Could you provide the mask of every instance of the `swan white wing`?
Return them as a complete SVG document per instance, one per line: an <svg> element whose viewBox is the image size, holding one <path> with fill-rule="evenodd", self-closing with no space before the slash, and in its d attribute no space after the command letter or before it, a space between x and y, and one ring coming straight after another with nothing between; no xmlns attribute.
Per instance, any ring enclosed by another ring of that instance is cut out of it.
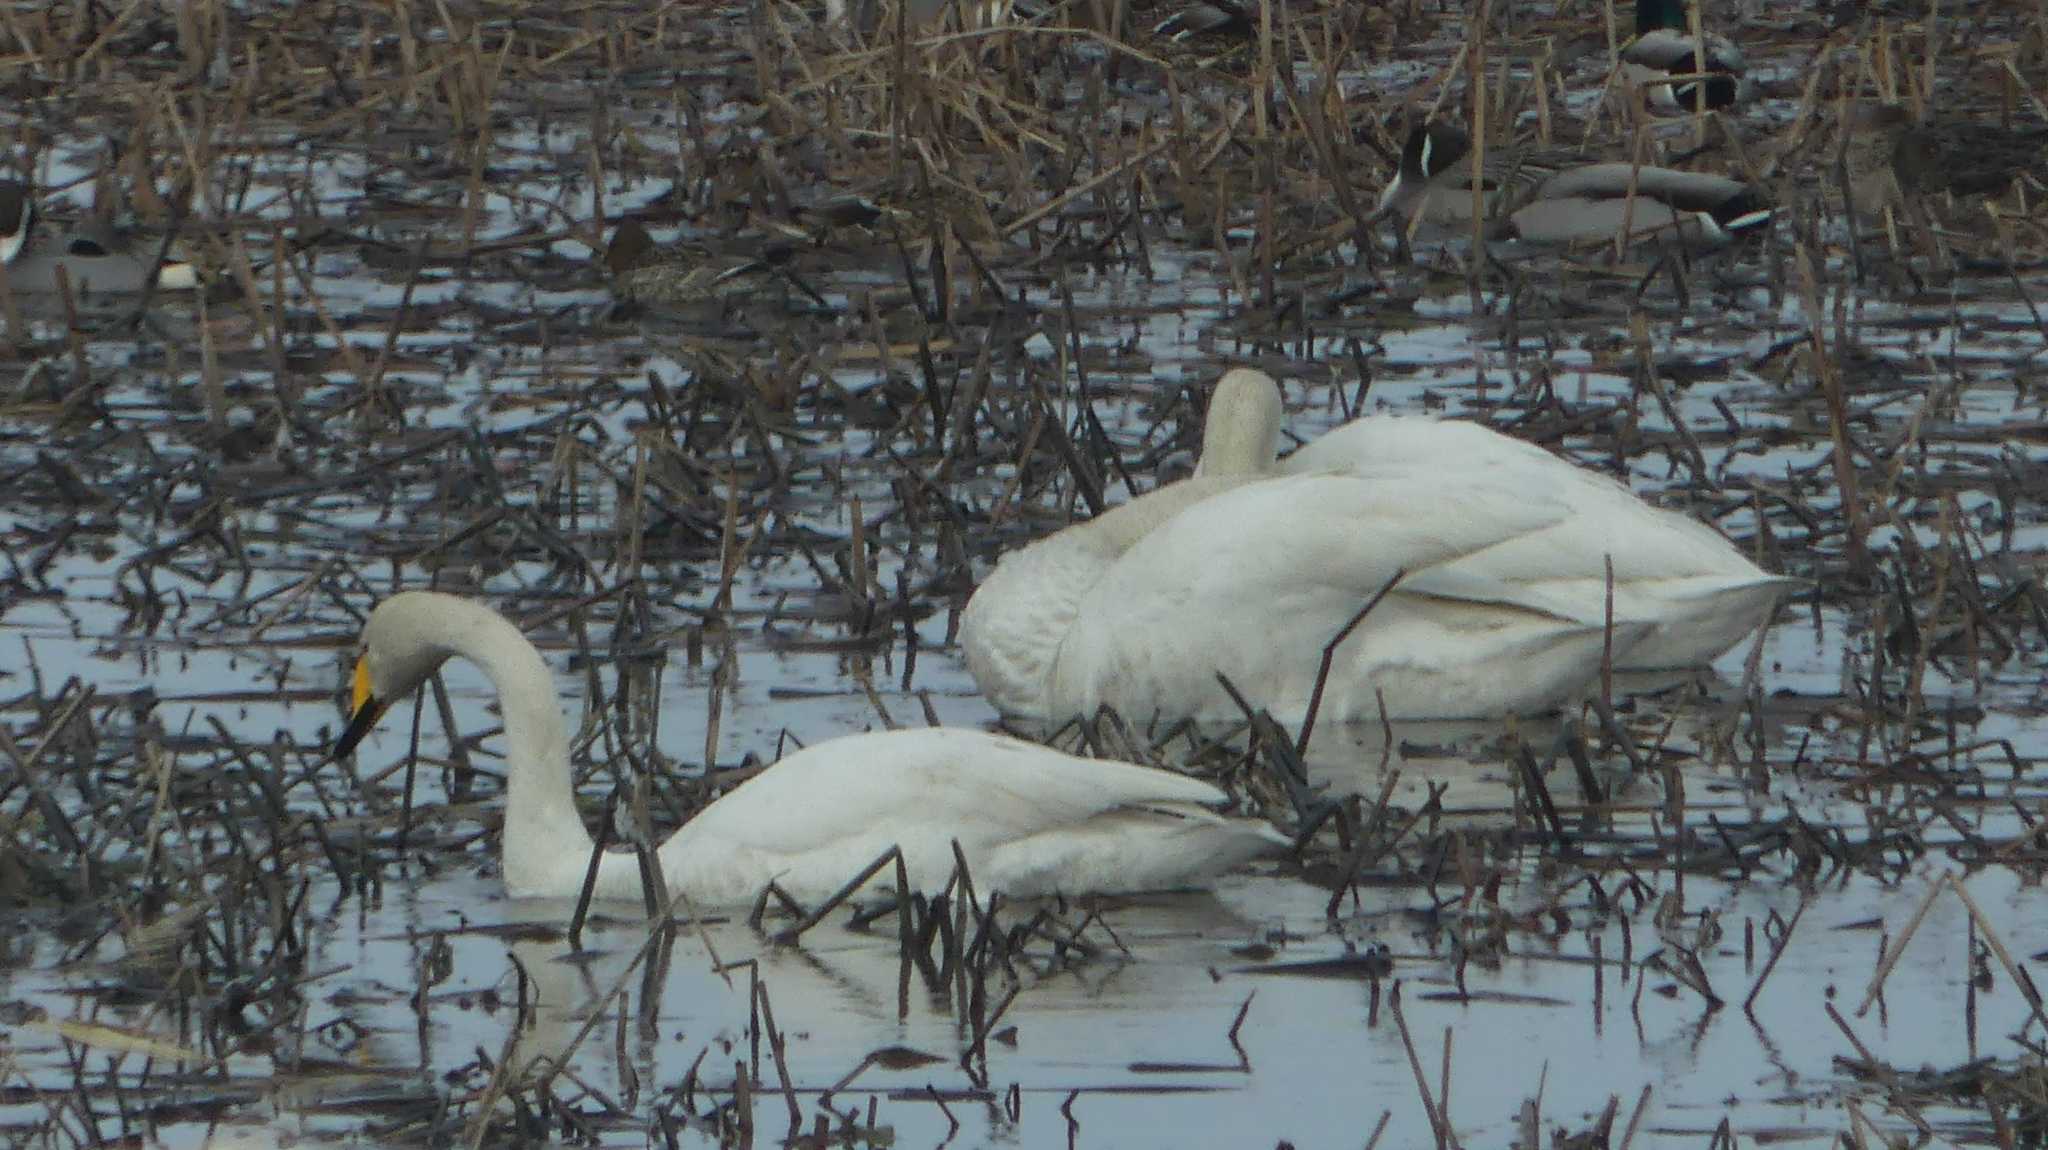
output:
<svg viewBox="0 0 2048 1150"><path fill-rule="evenodd" d="M1620 664L1627 668L1675 668L1709 661L1767 618L1778 597L1799 581L1766 574L1711 527L1688 516L1653 507L1617 481L1474 423L1376 415L1342 426L1290 456L1282 465L1289 472L1346 474L1392 482L1417 473L1432 474L1440 482L1538 495L1569 508L1572 513L1545 530L1519 534L1409 579L1411 589L1452 598L1509 603L1594 623L1606 615L1606 560L1613 560L1616 620L1653 628Z"/></svg>
<svg viewBox="0 0 2048 1150"><path fill-rule="evenodd" d="M1035 894L1047 890L1125 890L1189 884L1216 872L1214 864L1185 849L1189 833L1266 850L1277 836L1264 824L1223 818L1205 809L1228 798L1212 785L1162 770L1114 761L1083 759L1009 737L961 728L850 735L798 751L698 813L662 850L665 874L704 902L743 902L772 879L803 900L828 894L894 845L902 849L913 886L930 890L943 882L954 866L952 844L958 840L983 888ZM1073 859L1114 849L1152 862L1147 875L1072 868Z"/></svg>
<svg viewBox="0 0 2048 1150"><path fill-rule="evenodd" d="M1437 419L1429 416L1372 415L1339 426L1279 462L1276 470L1286 474L1338 473L1362 475L1421 469L1440 482L1485 481L1516 485L1537 497L1564 500L1568 505L1587 497L1636 499L1626 487L1608 477L1573 464L1540 447L1470 421Z"/></svg>
<svg viewBox="0 0 2048 1150"><path fill-rule="evenodd" d="M1582 620L1554 615L1504 581L1486 595L1419 593L1434 569L1563 523L1569 512L1539 495L1515 495L1487 485L1441 483L1428 476L1362 479L1340 473L1275 477L1219 495L1188 509L1129 549L1090 589L1063 644L1052 690L1054 718L1111 703L1134 720L1156 715L1221 717L1236 713L1216 673L1283 718L1299 716L1312 692L1323 648L1398 570L1410 573L1339 649L1324 698L1324 714L1339 720L1374 718L1382 694L1393 717L1437 717L1535 711L1553 707L1597 670L1602 637Z"/></svg>
<svg viewBox="0 0 2048 1150"><path fill-rule="evenodd" d="M1713 528L1686 515L1653 507L1615 479L1580 467L1541 448L1469 422L1374 415L1339 427L1281 462L1289 474L1336 473L1395 480L1420 473L1439 483L1475 484L1551 501L1573 512L1559 521L1562 530L1514 536L1487 554L1486 563L1505 578L1521 581L1576 574L1604 576L1603 555L1614 555L1617 580L1708 575L1762 575Z"/></svg>
<svg viewBox="0 0 2048 1150"><path fill-rule="evenodd" d="M785 854L803 851L881 821L916 819L942 825L999 827L1019 835L1071 823L1106 809L1149 803L1221 804L1228 798L1213 785L1174 773L1117 761L1084 759L1012 737L959 727L868 733L837 738L796 751L701 812L689 824L697 834L718 834Z"/></svg>

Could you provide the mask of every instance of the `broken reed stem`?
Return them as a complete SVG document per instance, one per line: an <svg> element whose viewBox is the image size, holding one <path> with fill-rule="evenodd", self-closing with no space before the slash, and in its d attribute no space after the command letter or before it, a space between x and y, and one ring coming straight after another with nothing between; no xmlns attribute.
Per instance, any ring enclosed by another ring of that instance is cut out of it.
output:
<svg viewBox="0 0 2048 1150"><path fill-rule="evenodd" d="M1949 882L1949 876L1945 874L1933 882L1907 923L1898 934L1892 946L1874 972L1864 997L1854 1012L1855 1016L1862 1017L1876 999L1890 973L1929 911L1935 899Z"/></svg>
<svg viewBox="0 0 2048 1150"><path fill-rule="evenodd" d="M1802 898L1777 945L1773 949L1756 981L1743 1001L1743 1011L1749 1012L1785 951L1789 948L1795 931L1811 901L1810 895Z"/></svg>
<svg viewBox="0 0 2048 1150"><path fill-rule="evenodd" d="M567 934L572 952L582 950L581 935L592 900L603 857L611 839L618 805L619 791L615 786L607 797L576 903L569 925Z"/></svg>
<svg viewBox="0 0 2048 1150"><path fill-rule="evenodd" d="M2026 1002L2035 1020L2048 1026L2048 1015L2044 1015L2041 997L2031 978L2015 961L1988 917L1984 914L1957 876L1952 873L1947 876L1947 883L1963 903L1982 937Z"/></svg>
<svg viewBox="0 0 2048 1150"><path fill-rule="evenodd" d="M1632 1111L1618 1150L1629 1150L1633 1139L1646 1112L1652 1093L1652 1086L1646 1083L1641 1090L1636 1104Z"/></svg>
<svg viewBox="0 0 2048 1150"><path fill-rule="evenodd" d="M871 879L892 862L899 864L903 862L900 848L892 846L797 923L774 935L774 941L779 945L795 944L802 936L855 894ZM898 891L898 898L909 898L909 890Z"/></svg>
<svg viewBox="0 0 2048 1150"><path fill-rule="evenodd" d="M1453 1150L1457 1144L1434 1100L1402 1010L1400 984L1396 983L1389 995L1389 1006L1404 1046L1425 1113L1432 1128L1438 1150Z"/></svg>
<svg viewBox="0 0 2048 1150"><path fill-rule="evenodd" d="M1296 750L1297 757L1305 757L1337 649L1405 576L1406 569L1397 569L1358 612L1326 643L1321 655L1318 673L1304 716L1301 730L1297 737Z"/></svg>
<svg viewBox="0 0 2048 1150"><path fill-rule="evenodd" d="M761 1014L761 1027L769 1037L772 1059L786 1105L789 1119L789 1140L794 1140L802 1128L802 1113L796 1098L797 1089L787 1067L785 1035L776 1027L765 979L754 982L755 997Z"/></svg>

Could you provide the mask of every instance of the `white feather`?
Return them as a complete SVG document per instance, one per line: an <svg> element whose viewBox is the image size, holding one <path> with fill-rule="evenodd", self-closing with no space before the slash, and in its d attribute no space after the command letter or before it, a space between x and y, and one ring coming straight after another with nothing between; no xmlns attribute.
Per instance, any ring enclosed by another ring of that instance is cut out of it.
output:
<svg viewBox="0 0 2048 1150"><path fill-rule="evenodd" d="M1132 719L1235 716L1216 673L1283 719L1300 717L1313 688L1323 648L1398 570L1403 579L1336 652L1320 714L1335 720L1378 718L1381 697L1391 718L1471 718L1550 710L1590 686L1609 650L1617 668L1669 668L1708 662L1765 619L1789 580L1768 576L1702 523L1648 506L1619 484L1476 424L1377 416L1349 423L1275 464L1280 408L1276 384L1261 373L1241 368L1226 375L1213 399L1198 474L1003 557L963 614L960 638L970 671L992 702L1009 714L1058 721L1110 703ZM1612 642L1607 633L1606 564L1611 556L1615 583Z"/></svg>
<svg viewBox="0 0 2048 1150"><path fill-rule="evenodd" d="M786 757L703 809L658 849L666 885L701 906L747 904L771 881L806 904L830 895L893 846L901 849L912 888L933 892L952 876L957 841L978 892L1024 896L1191 888L1288 841L1264 822L1225 817L1210 809L1228 798L1212 785L1167 771L1122 762L1082 759L1032 743L981 731L937 728L856 735L820 742ZM515 627L484 605L436 592L407 592L380 603L364 629L364 667L373 700L409 692L444 659L458 655L477 665L497 687L504 718L508 787L503 846L505 881L515 895L575 896L593 851L571 788L566 739L547 664ZM596 888L598 898L639 899L643 887L634 856L615 852L602 857ZM893 885L893 867L872 881Z"/></svg>

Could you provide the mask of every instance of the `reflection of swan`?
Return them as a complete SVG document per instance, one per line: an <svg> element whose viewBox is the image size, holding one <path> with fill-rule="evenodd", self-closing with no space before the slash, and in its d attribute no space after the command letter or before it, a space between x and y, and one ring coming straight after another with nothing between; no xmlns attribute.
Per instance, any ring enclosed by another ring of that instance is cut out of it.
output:
<svg viewBox="0 0 2048 1150"><path fill-rule="evenodd" d="M1083 759L1007 737L971 730L929 729L852 735L800 750L703 809L658 851L667 886L701 904L746 903L772 880L801 901L828 896L893 845L901 848L911 884L926 891L944 884L954 867L953 842L965 851L977 889L1025 895L1191 887L1287 841L1263 822L1224 818L1207 809L1227 797L1210 784L1134 764ZM575 806L567 742L549 670L536 649L504 618L482 604L433 592L407 592L379 604L366 625L354 680L353 715L336 751L345 755L368 733L390 699L410 693L452 655L475 663L496 685L504 718L508 780L503 853L506 882L516 895L574 895L580 888L593 846ZM599 898L638 898L643 885L631 854L606 854L596 881Z"/></svg>
<svg viewBox="0 0 2048 1150"><path fill-rule="evenodd" d="M1473 423L1375 416L1343 426L1275 464L1282 408L1276 384L1261 372L1238 368L1216 387L1197 474L1005 556L969 602L959 631L968 666L984 693L1007 714L1058 721L1109 704L1131 718L1235 715L1217 672L1283 720L1301 717L1316 681L1322 648L1400 571L1403 578L1337 650L1319 715L1331 721L1377 720L1381 693L1393 718L1485 717L1553 709L1595 678L1608 648L1605 562L1612 558L1614 582L1612 657L1617 669L1677 667L1707 663L1766 619L1787 581L1762 572L1710 527L1645 504L1617 483Z"/></svg>

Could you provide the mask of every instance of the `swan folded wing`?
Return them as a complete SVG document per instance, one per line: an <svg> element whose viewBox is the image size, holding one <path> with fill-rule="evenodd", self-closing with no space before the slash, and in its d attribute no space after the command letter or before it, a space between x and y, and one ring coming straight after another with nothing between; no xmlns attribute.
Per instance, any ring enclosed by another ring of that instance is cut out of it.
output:
<svg viewBox="0 0 2048 1150"><path fill-rule="evenodd" d="M1574 507L1575 514L1541 530L1518 534L1440 565L1432 574L1446 589L1464 582L1483 589L1505 585L1544 589L1543 605L1576 618L1597 620L1602 612L1609 564L1619 596L1664 584L1689 586L1692 594L1710 594L1713 587L1781 582L1760 570L1712 527L1683 515L1653 507L1625 494L1623 499Z"/></svg>
<svg viewBox="0 0 2048 1150"><path fill-rule="evenodd" d="M1618 666L1633 669L1684 667L1709 663L1768 618L1781 594L1800 581L1764 573L1710 527L1685 517L1639 504L1607 515L1584 514L1554 528L1509 540L1430 570L1409 583L1414 591L1467 600L1510 603L1603 625L1608 612L1608 561L1613 562L1613 622L1651 627L1642 642L1616 656Z"/></svg>
<svg viewBox="0 0 2048 1150"><path fill-rule="evenodd" d="M1627 488L1610 477L1575 465L1539 446L1503 434L1475 422L1416 415L1376 415L1355 420L1334 429L1279 462L1277 470L1286 474L1338 473L1383 480L1424 477L1435 483L1472 483L1513 486L1516 498L1538 497L1579 507L1584 500L1636 499Z"/></svg>
<svg viewBox="0 0 2048 1150"><path fill-rule="evenodd" d="M1247 592L1332 591L1361 603L1399 570L1415 573L1551 530L1569 521L1569 509L1556 501L1499 484L1444 482L1430 475L1394 475L1365 479L1343 474L1316 474L1270 478L1211 498L1191 508L1140 541L1096 583L1082 609L1083 618L1108 620L1125 607L1144 610L1150 597L1227 597ZM1257 606L1240 598L1239 608Z"/></svg>
<svg viewBox="0 0 2048 1150"><path fill-rule="evenodd" d="M1565 510L1537 496L1508 497L1497 488L1435 482L1427 477L1362 480L1342 474L1275 477L1205 501L1141 541L1091 589L1062 648L1052 692L1054 712L1067 715L1110 702L1131 717L1228 714L1234 709L1215 678L1218 672L1278 714L1298 712L1314 685L1321 648L1400 570L1409 575L1350 640L1331 684L1341 707L1371 716L1376 685L1394 685L1393 712L1424 714L1449 703L1424 698L1430 691L1466 689L1476 678L1503 679L1493 661L1554 656L1556 681L1499 684L1471 713L1540 709L1599 652L1580 619L1556 617L1521 589L1504 583L1481 595L1471 580L1459 591L1488 605L1446 604L1410 590L1408 580L1428 580L1433 568L1563 522Z"/></svg>
<svg viewBox="0 0 2048 1150"><path fill-rule="evenodd" d="M714 834L764 850L797 853L868 827L906 818L939 826L974 824L999 833L1020 833L1076 821L1103 810L1164 801L1216 806L1228 798L1213 785L1172 773L1116 761L1083 759L1007 736L967 729L933 728L847 736L795 752L699 814L685 827L700 835Z"/></svg>
<svg viewBox="0 0 2048 1150"><path fill-rule="evenodd" d="M1652 625L1644 639L1616 658L1616 666L1628 670L1659 670L1700 666L1710 663L1770 618L1780 598L1803 581L1756 571L1746 574L1706 574L1645 580L1616 588L1615 613L1618 621ZM1583 588L1581 594L1604 593L1604 584Z"/></svg>
<svg viewBox="0 0 2048 1150"><path fill-rule="evenodd" d="M1167 804L1198 808L1223 804L1228 797L1212 785L1166 771L1115 761L1083 759L1004 736L956 728L852 735L797 752L725 796L684 826L662 853L673 878L717 901L746 900L771 878L802 899L831 892L893 846L901 848L914 886L933 887L951 874L955 839L974 865L1004 844L1079 830L1104 813Z"/></svg>
<svg viewBox="0 0 2048 1150"><path fill-rule="evenodd" d="M1028 836L1001 845L987 855L991 874L1000 875L1005 889L1016 895L1081 890L1166 890L1200 885L1251 860L1288 847L1290 840L1262 821L1228 818L1199 805L1156 803L1104 812L1074 827Z"/></svg>

